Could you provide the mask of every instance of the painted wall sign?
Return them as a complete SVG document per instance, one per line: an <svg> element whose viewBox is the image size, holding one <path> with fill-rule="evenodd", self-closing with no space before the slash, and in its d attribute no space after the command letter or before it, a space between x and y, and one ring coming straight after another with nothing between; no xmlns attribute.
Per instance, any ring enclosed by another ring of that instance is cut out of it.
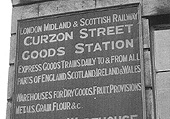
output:
<svg viewBox="0 0 170 119"><path fill-rule="evenodd" d="M18 26L18 40L17 59L15 85L14 98L14 119L95 119L142 119L143 117L142 87L141 78L140 51L140 34L140 15L139 6L135 4L126 6L105 8L87 11L73 13L46 17L19 21Z"/></svg>

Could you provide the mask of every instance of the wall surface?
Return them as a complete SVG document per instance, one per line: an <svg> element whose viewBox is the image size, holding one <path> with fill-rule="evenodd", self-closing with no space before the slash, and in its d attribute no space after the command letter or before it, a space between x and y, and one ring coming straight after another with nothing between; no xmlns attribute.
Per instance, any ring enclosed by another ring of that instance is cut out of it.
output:
<svg viewBox="0 0 170 119"><path fill-rule="evenodd" d="M11 38L11 42L10 59L9 63L10 63L9 73L8 90L8 94L7 115L7 119L11 119L12 107L12 99L14 87L15 64L16 54L16 50L17 30L17 20L44 16L49 15L64 13L68 12L85 10L111 6L112 6L135 3L141 3L142 7L142 16L150 16L160 14L170 13L170 1L168 0L47 0L12 0L13 7L12 16ZM151 62L150 44L149 27L148 20L144 18L142 19L143 27L143 48L144 64L144 68L145 72L144 74L146 94L146 111L147 119L154 119L153 106L153 93L152 89L153 87L152 83Z"/></svg>

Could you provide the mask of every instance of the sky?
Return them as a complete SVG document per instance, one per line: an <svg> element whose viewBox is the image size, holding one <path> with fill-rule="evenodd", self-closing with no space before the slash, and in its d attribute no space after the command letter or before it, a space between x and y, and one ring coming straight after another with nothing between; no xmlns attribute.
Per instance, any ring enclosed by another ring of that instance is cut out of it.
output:
<svg viewBox="0 0 170 119"><path fill-rule="evenodd" d="M0 23L0 45L1 43L0 50L0 82L0 89L1 93L0 98L0 105L1 119L5 119L6 117L6 113L7 95L7 89L8 75L9 63L9 59L10 41L10 36L11 24L12 6L11 0L2 0L0 6L0 16L1 14Z"/></svg>

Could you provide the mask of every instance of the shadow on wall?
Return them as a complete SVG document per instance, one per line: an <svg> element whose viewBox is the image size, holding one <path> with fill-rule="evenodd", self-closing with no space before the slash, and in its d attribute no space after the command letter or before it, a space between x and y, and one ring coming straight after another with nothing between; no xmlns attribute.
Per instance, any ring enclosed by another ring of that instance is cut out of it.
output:
<svg viewBox="0 0 170 119"><path fill-rule="evenodd" d="M170 13L170 0L158 0L156 8L157 14L166 14Z"/></svg>

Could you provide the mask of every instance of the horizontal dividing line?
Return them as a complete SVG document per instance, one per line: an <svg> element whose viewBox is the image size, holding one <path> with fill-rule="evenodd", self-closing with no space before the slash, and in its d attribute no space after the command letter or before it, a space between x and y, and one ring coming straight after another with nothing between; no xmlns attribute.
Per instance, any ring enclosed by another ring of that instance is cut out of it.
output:
<svg viewBox="0 0 170 119"><path fill-rule="evenodd" d="M15 66L15 63L9 63L9 66Z"/></svg>
<svg viewBox="0 0 170 119"><path fill-rule="evenodd" d="M145 86L145 90L147 90L151 89L152 91L153 87L151 86Z"/></svg>
<svg viewBox="0 0 170 119"><path fill-rule="evenodd" d="M163 70L159 71L156 71L156 73L163 73L170 72L170 70Z"/></svg>
<svg viewBox="0 0 170 119"><path fill-rule="evenodd" d="M42 3L51 1L55 1L56 0L51 0L45 1L47 0L44 0L40 1L36 1L25 3L21 3L14 5L13 6L13 7L17 7L22 6L30 5L38 3Z"/></svg>
<svg viewBox="0 0 170 119"><path fill-rule="evenodd" d="M148 48L143 48L144 51L150 51L152 49Z"/></svg>
<svg viewBox="0 0 170 119"><path fill-rule="evenodd" d="M18 34L16 33L11 33L11 36Z"/></svg>

